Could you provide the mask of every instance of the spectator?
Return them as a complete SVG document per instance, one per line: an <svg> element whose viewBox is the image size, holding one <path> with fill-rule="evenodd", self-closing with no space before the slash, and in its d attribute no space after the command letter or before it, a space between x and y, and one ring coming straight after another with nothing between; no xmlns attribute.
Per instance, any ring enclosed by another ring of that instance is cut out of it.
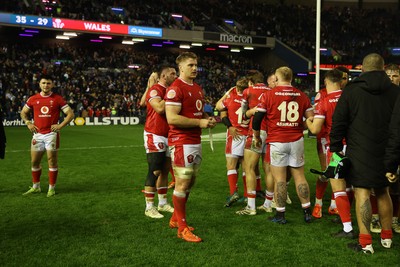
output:
<svg viewBox="0 0 400 267"><path fill-rule="evenodd" d="M392 242L392 205L388 189L389 182L385 179L385 171L383 160L388 136L389 122L396 99L400 92L399 88L392 83L384 71L384 59L379 55L374 53L368 55L364 58L362 66L363 74L344 89L335 109L330 137L330 150L339 157L343 148L343 137L347 142L346 156L351 160L351 167L347 179L355 187L356 215L360 233L358 244L349 244L349 248L359 252L374 254L372 243L372 238L369 227L372 219L372 211L370 201L370 194L373 187L378 202L380 219L382 227L381 236L381 243L384 248L391 248Z"/></svg>

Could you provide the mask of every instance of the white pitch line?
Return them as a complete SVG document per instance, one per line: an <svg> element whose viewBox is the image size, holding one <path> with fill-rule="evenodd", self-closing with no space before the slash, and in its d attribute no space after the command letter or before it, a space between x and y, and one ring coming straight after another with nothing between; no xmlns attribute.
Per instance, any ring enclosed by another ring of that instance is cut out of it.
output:
<svg viewBox="0 0 400 267"><path fill-rule="evenodd" d="M214 134L213 132L213 141L215 141L219 142L224 141L225 143L226 139L226 132L221 132L223 133L216 133ZM202 141L207 141L209 140L209 136L208 134L206 135L202 135L201 138Z"/></svg>
<svg viewBox="0 0 400 267"><path fill-rule="evenodd" d="M134 145L114 146L100 146L80 147L76 147L64 148L60 148L59 151L84 150L104 149L126 148L138 148L143 147L143 144L139 145ZM6 150L6 153L13 153L26 152L30 152L30 150ZM219 142L220 141L225 141L225 136L223 139L219 138L215 138L214 142L215 141ZM203 135L202 137L202 141L208 141L208 136L204 136L207 138L203 138Z"/></svg>
<svg viewBox="0 0 400 267"><path fill-rule="evenodd" d="M70 150L86 150L97 149L101 149L126 148L132 148L143 147L143 145L131 145L129 146L112 146L88 147L82 147L64 148L60 148L59 151ZM30 150L6 150L6 153L26 152L30 152Z"/></svg>

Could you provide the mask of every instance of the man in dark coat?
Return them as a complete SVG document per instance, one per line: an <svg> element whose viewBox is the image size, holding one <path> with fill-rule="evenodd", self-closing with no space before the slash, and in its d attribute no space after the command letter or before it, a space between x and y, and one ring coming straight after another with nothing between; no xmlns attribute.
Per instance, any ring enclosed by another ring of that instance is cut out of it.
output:
<svg viewBox="0 0 400 267"><path fill-rule="evenodd" d="M390 248L392 244L392 204L388 190L389 181L385 177L386 171L384 165L385 148L388 140L389 123L396 99L400 92L399 88L391 82L384 70L384 60L379 54L369 54L363 59L362 74L345 88L334 112L332 129L330 134L331 144L330 148L332 152L340 153L344 147L342 141L345 137L347 145L346 156L351 160L351 167L346 178L355 187L356 209L356 216L360 232L359 237L359 244L349 244L349 248L366 253L374 253L372 245L372 238L369 227L372 217L370 198L371 189L374 189L377 198L380 218L382 227L381 238L382 247Z"/></svg>
<svg viewBox="0 0 400 267"><path fill-rule="evenodd" d="M386 152L384 160L386 171L386 176L389 181L393 183L397 181L398 177L396 174L398 167L400 163L400 97L398 97L395 105L390 123L390 135L387 147L386 148Z"/></svg>
<svg viewBox="0 0 400 267"><path fill-rule="evenodd" d="M400 190L400 186L399 179L397 172L398 167L400 163L400 97L398 97L395 105L391 119L390 124L389 134L390 134L386 150L384 161L386 172L386 178L393 184L391 185L392 189L397 186L398 190ZM395 224L394 230L397 232L398 229L400 229L400 224L398 221L396 226Z"/></svg>

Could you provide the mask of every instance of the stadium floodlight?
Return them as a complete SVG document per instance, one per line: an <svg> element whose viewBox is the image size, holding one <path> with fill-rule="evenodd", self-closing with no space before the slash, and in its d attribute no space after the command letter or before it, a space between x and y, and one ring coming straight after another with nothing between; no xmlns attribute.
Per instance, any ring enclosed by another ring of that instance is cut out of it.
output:
<svg viewBox="0 0 400 267"><path fill-rule="evenodd" d="M193 43L190 45L195 46L197 46L200 47L204 45L201 43Z"/></svg>
<svg viewBox="0 0 400 267"><path fill-rule="evenodd" d="M146 41L142 38L132 38L132 41L135 42L143 42Z"/></svg>
<svg viewBox="0 0 400 267"><path fill-rule="evenodd" d="M192 47L190 45L186 44L182 44L178 47L184 49L189 49Z"/></svg>
<svg viewBox="0 0 400 267"><path fill-rule="evenodd" d="M77 33L75 32L64 32L63 35L65 36L76 37L77 35Z"/></svg>
<svg viewBox="0 0 400 267"><path fill-rule="evenodd" d="M71 38L69 36L61 35L56 35L56 39L68 40Z"/></svg>
<svg viewBox="0 0 400 267"><path fill-rule="evenodd" d="M103 35L99 36L100 39L104 39L111 40L112 38L112 36L108 36Z"/></svg>
<svg viewBox="0 0 400 267"><path fill-rule="evenodd" d="M244 46L243 49L248 50L254 50L254 47L248 46Z"/></svg>
<svg viewBox="0 0 400 267"><path fill-rule="evenodd" d="M239 48L233 48L229 51L234 52L236 52L237 53L241 51Z"/></svg>
<svg viewBox="0 0 400 267"><path fill-rule="evenodd" d="M123 8L115 7L110 8L112 9L112 11L122 12L125 10Z"/></svg>
<svg viewBox="0 0 400 267"><path fill-rule="evenodd" d="M133 41L129 40L124 40L123 39L122 44L131 45L135 44L134 43Z"/></svg>
<svg viewBox="0 0 400 267"><path fill-rule="evenodd" d="M39 33L39 30L37 30L25 29L24 32L29 33Z"/></svg>
<svg viewBox="0 0 400 267"><path fill-rule="evenodd" d="M225 49L229 49L229 46L227 45L220 45L217 47Z"/></svg>

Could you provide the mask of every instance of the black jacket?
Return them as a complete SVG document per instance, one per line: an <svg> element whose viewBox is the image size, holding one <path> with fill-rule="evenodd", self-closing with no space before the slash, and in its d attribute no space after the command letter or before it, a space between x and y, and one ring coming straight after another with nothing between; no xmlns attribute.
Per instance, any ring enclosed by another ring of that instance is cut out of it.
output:
<svg viewBox="0 0 400 267"><path fill-rule="evenodd" d="M352 166L347 179L354 187L371 188L379 188L388 186L388 182L385 177L384 156L389 134L389 124L392 113L397 97L400 93L400 88L392 83L384 71L370 71L362 74L345 88L339 100L334 113L332 129L330 135L330 150L333 152L339 152L343 149L342 139L345 138L347 143L346 156L350 159Z"/></svg>
<svg viewBox="0 0 400 267"><path fill-rule="evenodd" d="M389 139L386 148L385 158L384 159L385 169L387 172L396 173L398 166L400 163L400 97L398 97L393 111L390 123L389 134Z"/></svg>

